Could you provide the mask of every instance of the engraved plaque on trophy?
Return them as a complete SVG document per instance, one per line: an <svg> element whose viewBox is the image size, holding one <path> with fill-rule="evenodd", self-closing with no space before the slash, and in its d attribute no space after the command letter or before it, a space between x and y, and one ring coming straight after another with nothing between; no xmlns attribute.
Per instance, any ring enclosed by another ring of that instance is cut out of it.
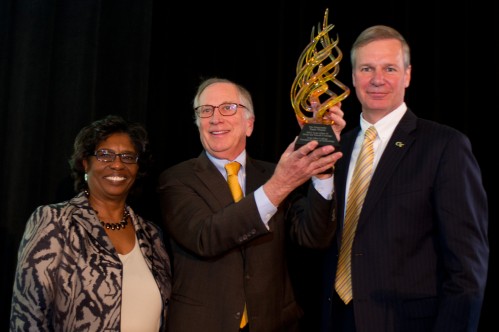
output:
<svg viewBox="0 0 499 332"><path fill-rule="evenodd" d="M350 89L336 78L339 71L339 64L343 56L338 46L339 38L331 39L328 35L335 25L328 24L328 9L326 9L322 26L318 25L318 33L314 37L314 26L312 29L311 40L300 56L296 68L296 76L291 89L291 102L299 124L302 128L295 145L295 150L313 140L318 140L319 146L332 145L338 150L340 145L331 127L333 121L325 117L325 113L332 107L346 98L350 94ZM339 94L333 91L334 87L338 90Z"/></svg>

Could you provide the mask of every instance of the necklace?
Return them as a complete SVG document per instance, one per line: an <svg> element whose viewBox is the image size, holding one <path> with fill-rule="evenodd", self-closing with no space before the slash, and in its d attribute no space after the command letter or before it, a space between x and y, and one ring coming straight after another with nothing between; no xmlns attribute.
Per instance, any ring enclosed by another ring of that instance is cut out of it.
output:
<svg viewBox="0 0 499 332"><path fill-rule="evenodd" d="M128 224L128 220L130 216L130 215L126 208L125 207L123 218L120 222L108 223L110 222L105 222L101 220L100 221L103 227L107 229L114 230L120 230L125 228Z"/></svg>
<svg viewBox="0 0 499 332"><path fill-rule="evenodd" d="M122 221L118 222L106 222L99 219L99 220L104 228L112 230L120 230L125 228L128 224L128 220L130 216L130 215L125 205ZM90 197L88 190L84 190L84 193L88 199ZM97 214L99 214L97 210L93 209Z"/></svg>

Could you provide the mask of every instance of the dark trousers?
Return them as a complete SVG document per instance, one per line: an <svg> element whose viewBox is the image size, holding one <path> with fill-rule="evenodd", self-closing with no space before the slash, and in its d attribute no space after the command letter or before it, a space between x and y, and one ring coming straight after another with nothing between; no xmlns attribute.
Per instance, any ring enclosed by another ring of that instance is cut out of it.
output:
<svg viewBox="0 0 499 332"><path fill-rule="evenodd" d="M331 330L337 332L356 332L353 306L353 301L346 305L341 299L335 291L333 291L332 307L332 311L331 315L332 319Z"/></svg>

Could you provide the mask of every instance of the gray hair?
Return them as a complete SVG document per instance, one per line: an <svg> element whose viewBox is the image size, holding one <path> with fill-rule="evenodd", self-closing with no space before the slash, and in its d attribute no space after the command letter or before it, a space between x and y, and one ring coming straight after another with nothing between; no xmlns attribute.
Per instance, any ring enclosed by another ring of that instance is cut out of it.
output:
<svg viewBox="0 0 499 332"><path fill-rule="evenodd" d="M218 83L226 83L234 85L238 91L240 99L246 108L244 108L246 117L248 119L255 117L254 113L254 109L251 95L249 91L244 87L234 82L224 78L212 77L202 81L198 87L196 94L193 101L193 108L200 106L199 100L202 93L207 87L213 84ZM195 123L199 128L199 123L200 119L194 113Z"/></svg>

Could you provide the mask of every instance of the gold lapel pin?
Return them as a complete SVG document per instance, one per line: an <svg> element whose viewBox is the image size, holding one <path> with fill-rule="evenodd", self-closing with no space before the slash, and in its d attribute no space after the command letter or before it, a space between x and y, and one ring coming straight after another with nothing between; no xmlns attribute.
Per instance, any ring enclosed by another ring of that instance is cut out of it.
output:
<svg viewBox="0 0 499 332"><path fill-rule="evenodd" d="M402 142L398 141L394 143L396 144L395 145L400 148L404 146L405 144Z"/></svg>

